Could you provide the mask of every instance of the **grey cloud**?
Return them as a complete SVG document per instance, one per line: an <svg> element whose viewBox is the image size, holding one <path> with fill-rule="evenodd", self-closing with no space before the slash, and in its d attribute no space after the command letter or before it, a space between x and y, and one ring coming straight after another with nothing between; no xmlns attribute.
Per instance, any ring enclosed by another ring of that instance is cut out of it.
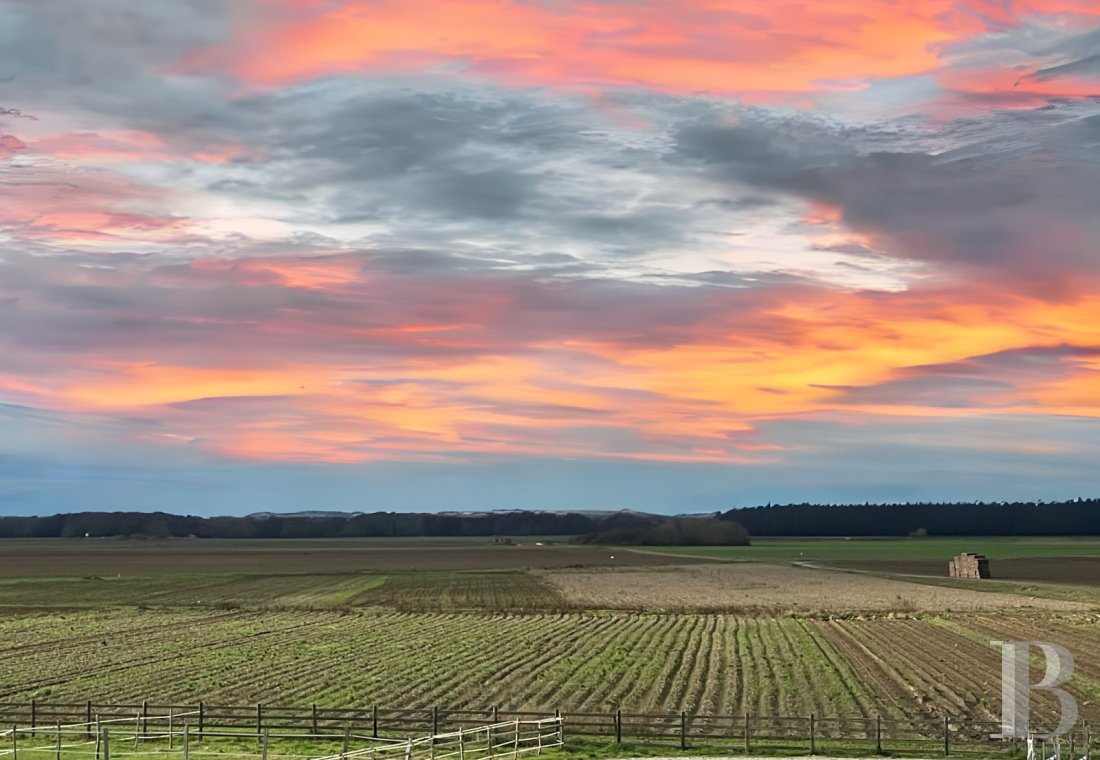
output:
<svg viewBox="0 0 1100 760"><path fill-rule="evenodd" d="M22 112L20 109L12 108L0 107L0 116L6 116L31 120L35 121L39 120L36 116Z"/></svg>
<svg viewBox="0 0 1100 760"><path fill-rule="evenodd" d="M1011 391L1015 386L1010 382L985 378L961 376L957 377L907 377L867 386L821 386L838 391L838 401L851 404L875 404L890 405L895 404L947 408L986 408L1013 403L1009 401L994 405L988 401L989 394Z"/></svg>
<svg viewBox="0 0 1100 760"><path fill-rule="evenodd" d="M537 93L474 86L448 90L427 83L415 90L394 84L335 78L323 82L235 101L223 123L194 128L193 138L231 142L246 139L264 154L264 160L223 166L205 189L230 196L275 199L302 209L294 224L372 224L379 228L372 242L391 246L451 247L458 238L516 257L536 255L567 240L589 262L602 256L631 257L689 245L757 208L758 201L716 207L705 204L709 188L694 185L678 166L662 160L663 132L642 134L612 128L581 101L563 97L550 100Z"/></svg>
<svg viewBox="0 0 1100 760"><path fill-rule="evenodd" d="M814 250L842 253L854 256L877 259L882 258L879 253L864 245L857 243L839 243L837 244L816 244L812 246Z"/></svg>
<svg viewBox="0 0 1100 760"><path fill-rule="evenodd" d="M691 165L703 175L735 187L747 185L839 206L846 224L873 235L878 252L905 259L981 268L992 278L1054 296L1074 287L1073 278L1081 272L1100 273L1100 222L1095 211L1100 205L1100 156L1096 152L1096 113L1085 103L1053 112L993 115L979 122L951 125L935 140L955 145L937 152L875 148L904 144L889 129L873 136L870 129L833 127L808 118L757 116L728 123L713 117L678 130L673 158Z"/></svg>
<svg viewBox="0 0 1100 760"><path fill-rule="evenodd" d="M1018 85L1027 81L1048 81L1064 76L1087 76L1100 75L1100 27L1086 32L1056 38L1035 52L1045 57L1060 58L1066 62L1050 66L1040 67L1017 82Z"/></svg>
<svg viewBox="0 0 1100 760"><path fill-rule="evenodd" d="M840 129L810 120L795 119L774 119L758 116L754 118L742 118L730 125L719 119L684 124L675 133L676 155L701 165L710 173L750 185L781 189L793 176L814 166L834 164L841 157L855 157L857 140L849 137Z"/></svg>
<svg viewBox="0 0 1100 760"><path fill-rule="evenodd" d="M190 51L225 39L232 27L231 20L241 7L230 0L182 0L165 4L135 3L124 0L51 0L45 3L28 0L0 0L0 79L11 79L6 88L21 109L25 100L67 109L74 107L127 120L159 124L169 131L173 124L200 123L219 110L211 94L222 91L218 84L162 74Z"/></svg>
<svg viewBox="0 0 1100 760"><path fill-rule="evenodd" d="M1100 54L1096 54L1078 60L1056 66L1040 69L1018 81L1017 84L1027 81L1048 81L1063 76L1090 75L1100 75ZM1097 88L1100 90L1100 83Z"/></svg>
<svg viewBox="0 0 1100 760"><path fill-rule="evenodd" d="M699 202L699 206L711 206L722 209L736 210L765 208L775 206L779 204L777 200L763 196L755 195L748 195L737 198L709 198Z"/></svg>
<svg viewBox="0 0 1100 760"><path fill-rule="evenodd" d="M500 219L512 218L521 215L525 201L536 193L539 182L537 175L506 169L492 169L472 172L452 171L440 176L429 176L423 181L413 197L427 208L447 208L451 214L469 218Z"/></svg>

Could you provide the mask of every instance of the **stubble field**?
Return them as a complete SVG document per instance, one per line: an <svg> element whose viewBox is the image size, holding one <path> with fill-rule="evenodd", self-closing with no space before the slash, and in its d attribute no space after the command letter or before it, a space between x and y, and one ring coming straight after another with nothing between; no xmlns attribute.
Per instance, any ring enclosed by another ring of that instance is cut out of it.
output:
<svg viewBox="0 0 1100 760"><path fill-rule="evenodd" d="M1078 602L943 586L926 585L863 574L843 573L809 567L739 562L735 563L671 567L550 571L544 575L571 602L599 608L631 607L707 611L756 611L779 614L918 612L1015 611L1069 611L1090 609L1090 605Z"/></svg>

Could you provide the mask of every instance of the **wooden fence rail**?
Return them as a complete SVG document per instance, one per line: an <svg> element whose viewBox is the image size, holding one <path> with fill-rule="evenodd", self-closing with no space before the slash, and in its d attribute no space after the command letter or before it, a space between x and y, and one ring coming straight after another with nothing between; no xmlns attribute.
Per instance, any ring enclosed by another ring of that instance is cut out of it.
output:
<svg viewBox="0 0 1100 760"><path fill-rule="evenodd" d="M280 760L364 760L398 758L405 760L489 760L495 758L517 758L521 755L536 754L562 746L561 720L557 717L534 720L518 720L407 739L363 737L344 732L342 736L286 735L272 736L270 729L263 728L256 752L261 760L269 760L272 738L323 739L342 739L343 745L339 752L319 755L279 754ZM192 730L188 723L161 730L157 725L166 717L139 712L135 717L115 723L99 720L91 724L79 724L12 728L0 731L0 758L15 760L85 760L107 760L133 756L148 758L151 744L157 753L177 751L183 760L192 760ZM206 737L241 737L240 733L217 733L210 731ZM197 754L208 757L216 753L200 750ZM235 755L250 755L236 750ZM89 728L94 738L87 738ZM144 731L146 720L150 731Z"/></svg>
<svg viewBox="0 0 1100 760"><path fill-rule="evenodd" d="M267 737L310 737L347 740L352 736L378 739L457 734L464 730L560 718L560 731L569 736L682 747L711 746L742 752L785 750L813 753L835 751L887 754L955 755L1000 753L1024 755L1024 743L991 738L1001 729L997 722L938 718L898 720L872 716L835 717L670 713L535 711L517 711L491 707L482 709L359 707L340 708L275 705L163 704L148 702L125 704L91 702L63 703L33 701L29 703L0 703L0 726L14 726L25 732L48 731L59 725L82 725L89 740L95 736L92 727L121 724L137 736L150 737L186 727L196 741L216 735ZM1085 723L1063 739L1066 747L1072 747L1077 757L1089 757L1092 743L1090 727Z"/></svg>

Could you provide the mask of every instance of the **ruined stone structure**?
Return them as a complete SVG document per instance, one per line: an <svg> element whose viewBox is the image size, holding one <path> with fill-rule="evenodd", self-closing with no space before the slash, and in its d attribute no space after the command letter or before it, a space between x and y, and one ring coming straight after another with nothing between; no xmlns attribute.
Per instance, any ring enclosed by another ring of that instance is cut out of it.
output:
<svg viewBox="0 0 1100 760"><path fill-rule="evenodd" d="M949 575L954 578L975 579L990 578L989 561L985 556L974 553L963 553L949 560Z"/></svg>

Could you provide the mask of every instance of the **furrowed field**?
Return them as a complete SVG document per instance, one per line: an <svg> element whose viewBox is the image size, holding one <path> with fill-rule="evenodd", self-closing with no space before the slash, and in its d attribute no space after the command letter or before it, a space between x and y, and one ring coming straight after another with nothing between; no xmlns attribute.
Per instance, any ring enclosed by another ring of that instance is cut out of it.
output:
<svg viewBox="0 0 1100 760"><path fill-rule="evenodd" d="M990 640L1024 638L1063 643L1078 659L1072 686L1086 718L1100 719L1100 612L1092 587L1016 579L1010 583L937 584L783 564L778 554L844 553L844 562L872 562L885 542L785 545L724 552L726 560L751 556L768 562L735 562L597 547L474 544L384 544L346 541L275 543L48 541L5 543L0 567L0 702L189 703L474 708L592 711L609 710L843 717L996 719L999 714L999 653ZM894 562L906 561L905 553L930 552L929 544L893 543ZM1051 565L1061 561L1018 542L1014 550ZM1039 718L1056 715L1054 700L1037 699L1033 709ZM1100 547L1076 541L1084 558ZM852 558L859 543L871 558ZM1066 552L1064 545L1049 543L1047 552Z"/></svg>

